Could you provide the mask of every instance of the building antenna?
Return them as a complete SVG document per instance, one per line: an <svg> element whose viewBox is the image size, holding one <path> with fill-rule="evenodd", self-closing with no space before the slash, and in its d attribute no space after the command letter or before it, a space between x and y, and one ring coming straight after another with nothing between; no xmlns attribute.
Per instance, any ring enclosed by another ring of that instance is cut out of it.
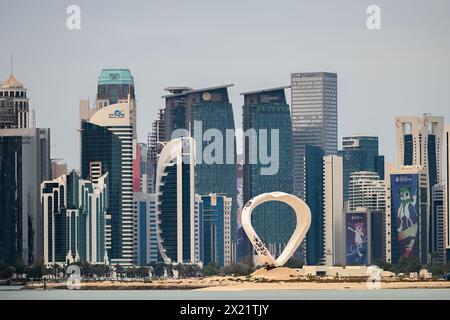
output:
<svg viewBox="0 0 450 320"><path fill-rule="evenodd" d="M11 53L10 56L10 75L13 75L13 53Z"/></svg>

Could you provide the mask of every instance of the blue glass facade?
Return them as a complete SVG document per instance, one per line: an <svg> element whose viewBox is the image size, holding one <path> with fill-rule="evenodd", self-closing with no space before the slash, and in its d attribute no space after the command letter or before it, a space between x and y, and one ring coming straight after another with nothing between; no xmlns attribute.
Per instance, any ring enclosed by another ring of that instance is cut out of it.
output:
<svg viewBox="0 0 450 320"><path fill-rule="evenodd" d="M244 138L244 187L243 192L244 204L257 195L268 192L280 191L293 194L293 165L292 142L292 130L289 106L286 102L284 88L279 88L251 93L244 93L245 102L243 108L243 125L244 131L255 129L258 140L253 142L249 136ZM252 224L261 239L275 256L279 255L295 229L295 214L292 208L286 204L277 202L269 202L260 205L253 211ZM258 152L267 147L267 155L273 155L276 150L272 150L272 129L278 130L279 137L278 141L274 141L274 147L278 148L279 158L278 171L273 175L267 175L261 174L261 168L270 166L262 163L261 159L257 159L256 163L251 164L251 159L254 154L254 147L256 142ZM267 134L265 139L261 129L265 129ZM250 245L242 247L250 250ZM242 255L247 257L251 252Z"/></svg>
<svg viewBox="0 0 450 320"><path fill-rule="evenodd" d="M138 255L138 265L142 266L147 264L147 253L146 255L147 249L147 229L150 227L147 223L147 203L143 201L139 203L138 208L139 206L139 220L140 220L138 233L139 231L139 247L140 249Z"/></svg>
<svg viewBox="0 0 450 320"><path fill-rule="evenodd" d="M23 260L22 255L22 247L27 243L22 244L23 240L21 236L22 232L22 205L20 187L19 183L22 174L21 163L18 159L22 158L22 137L0 137L0 176L2 177L0 183L0 218L2 222L0 225L0 263L8 264L12 264Z"/></svg>
<svg viewBox="0 0 450 320"><path fill-rule="evenodd" d="M201 252L203 253L200 258L204 265L206 265L213 261L220 265L224 265L224 200L223 196L209 195L207 196L201 196L203 203L202 228L202 233Z"/></svg>
<svg viewBox="0 0 450 320"><path fill-rule="evenodd" d="M108 173L108 212L112 217L108 221L111 231L111 249L109 249L108 256L112 259L120 259L122 256L122 180L122 149L121 139L105 127L99 126L82 120L81 127L81 178L85 180L90 180L90 165L92 161L97 162L101 162L101 175Z"/></svg>
<svg viewBox="0 0 450 320"><path fill-rule="evenodd" d="M404 135L404 155L403 164L406 165L413 165L413 155L414 151L413 136L412 134L408 134Z"/></svg>
<svg viewBox="0 0 450 320"><path fill-rule="evenodd" d="M370 211L371 227L371 258L373 265L380 261L385 261L385 211Z"/></svg>
<svg viewBox="0 0 450 320"><path fill-rule="evenodd" d="M80 179L77 173L73 170L69 174L50 181L44 181L41 186L42 204L46 222L45 226L47 243L47 247L44 251L45 263L70 263L76 261L84 262L86 261L95 263L104 262L106 241L105 236L105 225L107 201L106 192L107 176L101 177L101 186L95 188L92 182Z"/></svg>
<svg viewBox="0 0 450 320"><path fill-rule="evenodd" d="M342 143L343 150L338 151L338 155L343 158L343 179L344 201L348 200L349 194L349 182L351 174L360 171L369 171L378 173L381 179L384 179L384 157L379 155L379 146L378 137L362 136L352 136L350 137L344 137Z"/></svg>
<svg viewBox="0 0 450 320"><path fill-rule="evenodd" d="M178 262L178 230L177 201L177 163L166 167L160 188L161 197L159 206L160 216L159 215L160 223L161 237L163 240L163 244L167 257L174 262ZM182 221L180 222L182 226L182 260L186 263L190 263L191 252L190 248L191 242L190 195L190 165L182 163Z"/></svg>
<svg viewBox="0 0 450 320"><path fill-rule="evenodd" d="M323 158L325 154L324 150L322 148L315 146L307 145L305 155L305 200L311 211L311 225L306 237L306 263L309 265L318 265L324 262L324 218L323 198L324 194L323 175Z"/></svg>
<svg viewBox="0 0 450 320"><path fill-rule="evenodd" d="M166 255L173 261L177 261L177 178L176 165L174 165L165 169L166 175L163 179L160 191L163 197L159 204L161 237L162 237L164 244L164 248L166 251Z"/></svg>
<svg viewBox="0 0 450 320"><path fill-rule="evenodd" d="M195 90L190 89L186 91L166 96L165 119L165 140L168 141L172 139L172 133L178 129L191 129L191 136L196 140L197 148L196 155L195 193L200 194L218 193L232 198L231 227L231 238L233 243L236 243L237 218L237 204L236 199L237 195L236 172L237 174L236 157L236 147L234 133L232 137L232 147L227 151L232 152L230 163L225 158L227 153L225 140L222 152L223 156L222 163L217 163L207 164L203 162L203 151L213 141L203 141L202 137L204 132L209 129L215 129L221 132L222 137L226 138L226 129L235 130L232 105L229 100L228 91L228 86L210 88ZM202 130L196 134L195 129L199 124Z"/></svg>
<svg viewBox="0 0 450 320"><path fill-rule="evenodd" d="M26 129L0 129L0 235L0 263L11 264L19 263L30 264L41 259L43 255L43 217L39 187L41 182L50 178L50 129L28 128Z"/></svg>

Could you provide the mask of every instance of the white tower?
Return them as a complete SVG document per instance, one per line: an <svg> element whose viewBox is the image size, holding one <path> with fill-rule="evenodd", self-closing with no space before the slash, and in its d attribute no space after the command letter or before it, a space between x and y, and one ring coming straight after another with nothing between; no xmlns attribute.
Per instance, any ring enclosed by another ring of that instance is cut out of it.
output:
<svg viewBox="0 0 450 320"><path fill-rule="evenodd" d="M342 157L336 156L324 156L323 161L324 191L324 238L325 249L324 247L325 264L328 266L337 265L335 264L344 265L344 249L343 204L343 161Z"/></svg>

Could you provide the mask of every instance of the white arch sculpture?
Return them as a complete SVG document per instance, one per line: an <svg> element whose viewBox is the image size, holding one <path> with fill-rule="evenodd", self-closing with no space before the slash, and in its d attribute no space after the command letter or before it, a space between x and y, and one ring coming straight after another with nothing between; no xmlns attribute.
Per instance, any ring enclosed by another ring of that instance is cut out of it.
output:
<svg viewBox="0 0 450 320"><path fill-rule="evenodd" d="M249 200L242 211L242 225L255 250L263 263L270 267L280 267L286 264L286 263L295 252L306 235L311 223L311 211L305 202L293 195L282 192L272 192L259 195ZM281 255L276 260L271 254L257 235L251 223L252 211L259 205L269 201L277 201L285 203L291 206L295 212L297 221L295 230Z"/></svg>

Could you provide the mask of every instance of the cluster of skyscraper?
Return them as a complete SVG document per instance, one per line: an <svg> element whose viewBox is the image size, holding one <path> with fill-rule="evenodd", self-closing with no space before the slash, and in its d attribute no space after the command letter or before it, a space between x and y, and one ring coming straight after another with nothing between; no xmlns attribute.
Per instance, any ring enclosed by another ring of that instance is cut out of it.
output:
<svg viewBox="0 0 450 320"><path fill-rule="evenodd" d="M3 82L0 93L0 218L4 223L0 224L0 263L31 263L43 258L45 262L67 264L77 261L131 265L145 265L158 262L225 265L240 261L259 263L240 225L240 213L244 204L255 196L266 192L281 191L297 195L307 203L312 212L312 223L306 238L295 256L309 265L365 265L379 261L398 262L401 256L414 256L424 263L444 263L450 244L448 184L444 183L442 165L445 148L448 182L450 150L449 142L450 126L444 131L444 118L427 115L420 117L400 117L396 119L397 164L386 164L380 154L378 137L358 134L342 138L342 149L338 149L337 75L332 73L292 73L290 86L281 87L242 93L243 155L237 155L233 109L227 93L232 84L199 89L184 87L170 87L149 134L147 143L138 143L136 131L137 108L133 75L126 69L103 69L99 77L96 100L92 103L88 100L80 100L80 169L69 173L64 165L50 159L50 130L29 127L29 104L26 88L12 75ZM252 225L274 257L280 255L293 232L295 217L290 207L281 203L265 203L254 210ZM267 174L261 173L274 165L267 160L276 161L276 170ZM291 89L291 106L287 101L285 91Z"/></svg>

